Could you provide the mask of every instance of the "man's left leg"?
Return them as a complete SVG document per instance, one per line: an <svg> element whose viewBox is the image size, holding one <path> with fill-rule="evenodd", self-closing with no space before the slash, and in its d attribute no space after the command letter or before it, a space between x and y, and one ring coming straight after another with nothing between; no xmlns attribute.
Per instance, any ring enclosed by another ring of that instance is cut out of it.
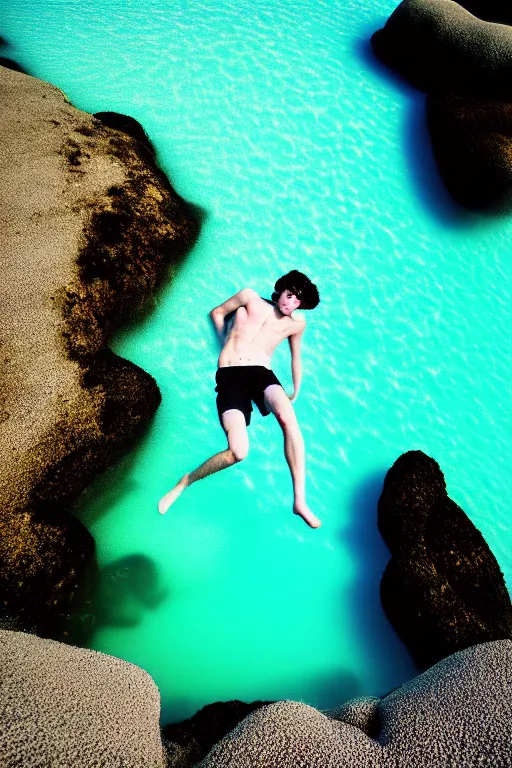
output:
<svg viewBox="0 0 512 768"><path fill-rule="evenodd" d="M291 472L294 492L294 503L293 512L303 518L307 524L314 528L320 527L321 522L311 511L306 503L305 492L305 451L303 438L298 423L293 406L282 387L277 384L270 384L264 391L264 401L267 409L274 414L283 431L285 456Z"/></svg>

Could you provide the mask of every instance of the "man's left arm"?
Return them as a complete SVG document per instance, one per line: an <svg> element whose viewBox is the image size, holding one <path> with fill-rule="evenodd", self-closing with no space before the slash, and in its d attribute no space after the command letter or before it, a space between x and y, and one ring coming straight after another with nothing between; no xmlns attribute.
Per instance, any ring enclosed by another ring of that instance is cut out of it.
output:
<svg viewBox="0 0 512 768"><path fill-rule="evenodd" d="M288 338L291 354L292 377L294 390L292 396L289 396L292 403L297 399L302 379L302 366L300 350L301 339L306 326L305 321L304 321L301 328L295 333L289 336Z"/></svg>

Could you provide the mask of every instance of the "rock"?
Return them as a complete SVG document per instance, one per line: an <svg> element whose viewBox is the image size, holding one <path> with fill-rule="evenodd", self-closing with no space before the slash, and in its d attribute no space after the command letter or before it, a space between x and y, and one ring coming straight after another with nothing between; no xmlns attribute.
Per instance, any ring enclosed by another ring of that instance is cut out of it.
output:
<svg viewBox="0 0 512 768"><path fill-rule="evenodd" d="M427 119L434 155L442 178L448 190L459 203L470 209L507 211L512 208L512 103L468 100L455 96L427 96Z"/></svg>
<svg viewBox="0 0 512 768"><path fill-rule="evenodd" d="M382 699L355 700L327 714L299 702L283 701L269 704L232 702L207 707L188 721L180 739L190 747L192 733L203 751L208 742L234 723L239 723L211 749L199 765L195 753L175 742L160 739L159 725L160 701L157 688L147 673L131 664L95 651L77 648L22 633L0 630L2 674L0 678L0 761L2 765L45 765L81 768L92 765L183 768L195 765L202 768L296 768L299 764L313 768L430 768L433 764L462 768L475 765L504 768L512 763L512 642L505 640L481 644L453 655ZM372 737L359 729L358 719L366 726L372 720ZM178 739L180 725L164 730Z"/></svg>
<svg viewBox="0 0 512 768"><path fill-rule="evenodd" d="M512 28L506 25L487 22L477 18L452 0L403 0L391 15L382 30L377 31L371 38L375 53L382 61L416 86L426 91L449 93L491 100L512 101Z"/></svg>
<svg viewBox="0 0 512 768"><path fill-rule="evenodd" d="M147 149L127 134L108 128L89 114L74 108L59 89L19 72L0 67L2 170L0 189L0 225L2 232L0 305L0 578L5 586L0 622L32 630L39 621L34 614L39 590L41 623L49 627L52 610L60 617L70 608L64 585L75 594L84 563L91 561L92 541L84 527L66 517L66 509L92 479L133 445L158 406L160 395L154 378L133 364L116 356L108 348L109 335L117 325L148 309L148 301L165 276L168 265L177 264L198 230ZM28 595L28 613L21 608L22 594Z"/></svg>
<svg viewBox="0 0 512 768"><path fill-rule="evenodd" d="M420 451L410 451L399 457L387 474L378 506L378 526L392 556L381 580L381 602L386 615L420 667L426 667L453 653L478 643L512 637L512 606L499 565L481 534L461 509L447 496L444 478L437 462Z"/></svg>
<svg viewBox="0 0 512 768"><path fill-rule="evenodd" d="M322 713L331 719L337 720L353 726L372 738L375 738L378 734L380 726L379 719L379 708L380 700L376 697L365 697L351 700L340 706L329 710L323 710Z"/></svg>
<svg viewBox="0 0 512 768"><path fill-rule="evenodd" d="M197 768L295 768L300 765L315 768L429 768L433 766L505 768L512 764L512 642L506 640L482 644L451 656L382 699L376 707L376 731L372 739L353 725L330 718L308 705L290 701L281 701L262 708L246 718L214 748Z"/></svg>
<svg viewBox="0 0 512 768"><path fill-rule="evenodd" d="M152 155L156 154L153 146L142 125L132 117L113 112L99 112L94 114L94 117L99 120L105 125L109 127L125 133L135 139L149 149Z"/></svg>
<svg viewBox="0 0 512 768"><path fill-rule="evenodd" d="M94 540L82 523L57 505L47 511L40 507L34 514L23 513L0 519L0 539L1 543L0 578L2 597L0 604L0 626L5 629L30 631L44 637L68 639L71 635L84 636L93 628L93 616L80 617L75 615L78 603L87 602L87 592L96 569Z"/></svg>
<svg viewBox="0 0 512 768"><path fill-rule="evenodd" d="M171 755L176 754L180 758L174 762L178 766L193 765L203 758L217 742L233 730L247 715L272 702L262 701L247 703L237 700L233 700L226 702L218 702L205 706L192 717L179 723L167 725L163 730L163 737L168 744L172 744L174 750L168 750Z"/></svg>
<svg viewBox="0 0 512 768"><path fill-rule="evenodd" d="M87 768L91 766L163 768L165 764L159 726L160 700L158 689L149 675L140 668L116 658L90 650L77 648L22 633L0 630L0 653L2 660L2 673L0 681L0 763L4 766L41 766Z"/></svg>

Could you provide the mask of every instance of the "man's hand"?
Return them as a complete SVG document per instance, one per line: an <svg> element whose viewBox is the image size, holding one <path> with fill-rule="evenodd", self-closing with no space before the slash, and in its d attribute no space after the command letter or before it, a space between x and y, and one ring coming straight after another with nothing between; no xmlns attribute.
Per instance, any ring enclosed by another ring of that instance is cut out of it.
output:
<svg viewBox="0 0 512 768"><path fill-rule="evenodd" d="M294 394L288 394L288 396L291 402L294 403L297 398L297 394L293 393Z"/></svg>

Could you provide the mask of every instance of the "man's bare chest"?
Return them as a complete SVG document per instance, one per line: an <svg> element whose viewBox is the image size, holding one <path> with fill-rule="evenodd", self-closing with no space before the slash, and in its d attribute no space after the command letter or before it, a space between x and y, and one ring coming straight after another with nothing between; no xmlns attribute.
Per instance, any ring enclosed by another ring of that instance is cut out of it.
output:
<svg viewBox="0 0 512 768"><path fill-rule="evenodd" d="M244 306L240 308L235 312L234 327L234 332L248 339L262 343L275 345L292 333L295 322L289 317L277 318L272 307L265 304L261 307L251 307L247 310Z"/></svg>

